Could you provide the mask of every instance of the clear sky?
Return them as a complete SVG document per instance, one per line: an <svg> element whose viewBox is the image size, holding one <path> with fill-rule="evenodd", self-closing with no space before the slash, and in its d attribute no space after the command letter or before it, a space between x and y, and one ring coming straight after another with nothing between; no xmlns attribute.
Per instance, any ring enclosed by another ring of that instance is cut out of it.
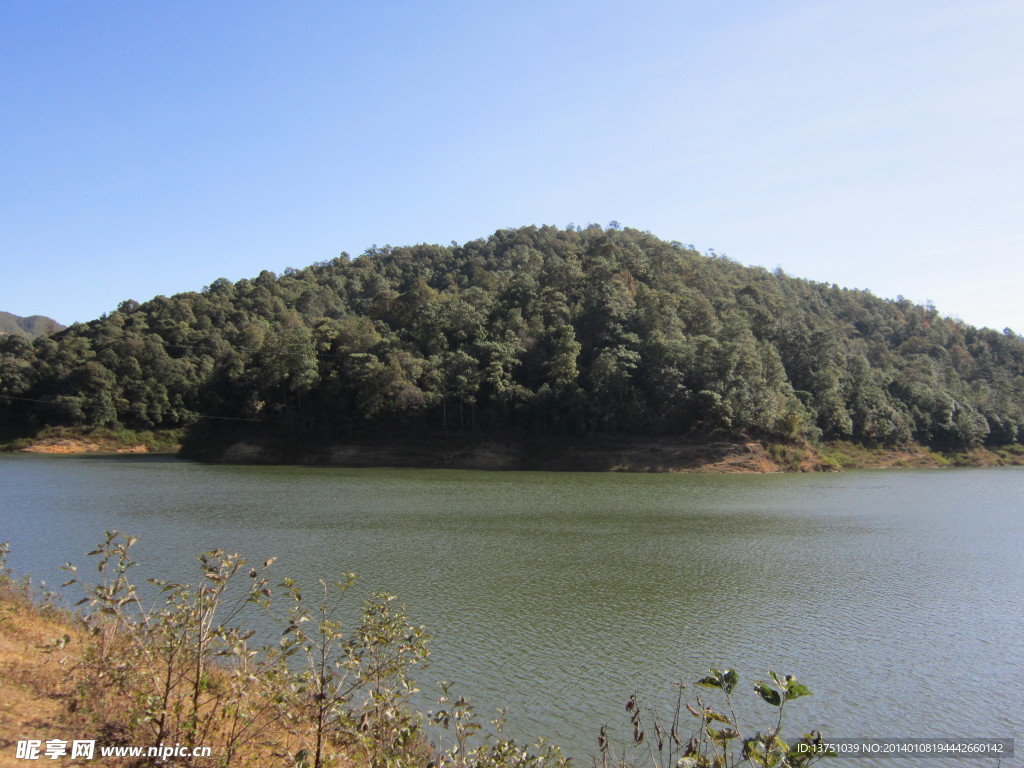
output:
<svg viewBox="0 0 1024 768"><path fill-rule="evenodd" d="M504 227L618 222L790 274L924 302L973 324L1024 331L1024 8L1020 0L730 0L330 2L51 1L0 3L0 311L51 316L64 323L95 318L121 301L202 288L220 276L234 280L386 245L471 240Z"/></svg>

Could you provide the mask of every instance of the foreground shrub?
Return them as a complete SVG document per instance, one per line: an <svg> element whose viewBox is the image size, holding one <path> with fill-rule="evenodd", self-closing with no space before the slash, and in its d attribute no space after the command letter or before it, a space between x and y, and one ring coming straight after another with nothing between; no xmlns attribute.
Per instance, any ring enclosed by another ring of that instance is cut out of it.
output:
<svg viewBox="0 0 1024 768"><path fill-rule="evenodd" d="M352 573L332 584L322 580L310 599L291 578L272 585L268 573L275 558L253 567L238 555L215 550L197 556L200 578L196 586L148 578L150 587L142 590L131 581L134 538L111 531L93 552L102 581L92 584L80 580L76 566L64 565L71 577L63 586L78 584L86 593L77 605L88 606L75 637L88 636L78 656L64 656L76 694L68 710L106 745L217 745L216 756L183 758L180 766L368 766L372 768L567 768L571 761L545 739L528 746L504 735L505 711L486 725L470 701L442 683L437 709L422 715L410 702L417 689L411 673L429 663L428 637L424 628L413 624L393 596L379 592L368 598L349 632L339 617L357 578ZM773 725L754 731L741 725L732 707L739 679L734 669L714 670L696 683L724 700L715 707L698 695L693 703L684 703L683 684L678 689L672 716L666 719L631 695L626 707L633 738L619 750L610 741L607 726L600 730L595 768L621 768L648 763L653 768L803 767L817 760L821 733L809 733L791 744L782 739L783 716L789 702L811 694L796 678L771 673L769 682L757 681L752 689L778 712ZM6 567L7 545L0 545L0 595L30 606L27 582L15 582ZM282 629L279 642L253 646L253 617L272 617ZM144 757L133 766L158 765L159 760ZM55 615L51 594L42 608ZM67 634L58 648L67 654Z"/></svg>

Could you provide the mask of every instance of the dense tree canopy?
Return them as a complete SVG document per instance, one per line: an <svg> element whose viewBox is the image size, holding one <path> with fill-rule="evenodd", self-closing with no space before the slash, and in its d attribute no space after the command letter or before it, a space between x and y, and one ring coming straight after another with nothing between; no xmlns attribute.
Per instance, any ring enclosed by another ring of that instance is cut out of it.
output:
<svg viewBox="0 0 1024 768"><path fill-rule="evenodd" d="M142 428L184 426L203 418L249 419L346 435L382 430L582 435L594 432L675 434L719 430L778 438L843 438L884 445L916 441L943 448L1024 441L1024 339L1010 331L979 330L925 307L752 268L635 230L594 226L507 229L463 245L372 248L362 255L240 281L216 280L203 291L122 304L107 316L37 340L0 336L0 421L16 431L57 424Z"/></svg>

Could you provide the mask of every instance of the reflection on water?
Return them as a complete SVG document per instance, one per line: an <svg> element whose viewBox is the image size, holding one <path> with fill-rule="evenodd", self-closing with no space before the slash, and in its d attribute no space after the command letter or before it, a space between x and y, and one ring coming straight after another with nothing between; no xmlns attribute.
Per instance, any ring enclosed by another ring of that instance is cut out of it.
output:
<svg viewBox="0 0 1024 768"><path fill-rule="evenodd" d="M137 554L152 575L185 578L195 553L218 546L259 560L276 554L278 572L306 581L356 570L362 595L380 589L397 593L415 621L427 624L435 640L427 680L452 679L485 710L507 705L514 735L548 735L578 755L591 754L601 723L619 724L624 698L635 691L663 697L674 679L697 679L709 666L736 665L747 683L773 670L797 674L816 694L793 707L791 724L843 737L935 736L1015 736L1024 727L1024 472L1019 469L867 472L809 476L635 475L208 466L148 457L0 456L0 538L12 541L12 565L55 584L63 561L84 562L84 553L112 527L141 536Z"/></svg>

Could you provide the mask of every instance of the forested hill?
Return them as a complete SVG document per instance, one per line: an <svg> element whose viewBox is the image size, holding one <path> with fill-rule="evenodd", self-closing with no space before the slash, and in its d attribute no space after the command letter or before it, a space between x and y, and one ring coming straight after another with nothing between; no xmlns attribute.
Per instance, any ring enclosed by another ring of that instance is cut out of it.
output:
<svg viewBox="0 0 1024 768"><path fill-rule="evenodd" d="M244 419L332 436L442 434L539 435L733 433L777 439L842 438L889 446L914 441L942 448L1024 441L1024 338L941 317L935 309L748 267L631 229L587 227L507 229L464 245L373 248L351 261L347 256L276 276L269 271L234 284L221 278L199 292L123 303L106 317L31 341L10 335L0 338L0 418L10 433L56 424L144 428L183 426L208 418Z"/></svg>
<svg viewBox="0 0 1024 768"><path fill-rule="evenodd" d="M38 336L51 334L65 327L48 317L36 315L22 317L6 312L0 311L0 334L11 334L23 336L29 338L34 338Z"/></svg>

